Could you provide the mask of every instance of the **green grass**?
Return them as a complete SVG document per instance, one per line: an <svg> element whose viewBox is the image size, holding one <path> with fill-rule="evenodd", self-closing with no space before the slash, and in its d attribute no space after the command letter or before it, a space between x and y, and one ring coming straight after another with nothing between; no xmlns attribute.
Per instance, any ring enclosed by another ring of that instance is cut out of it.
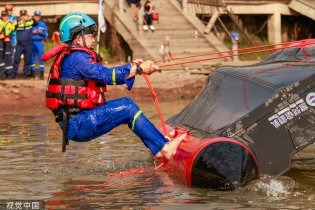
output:
<svg viewBox="0 0 315 210"><path fill-rule="evenodd" d="M257 61L261 60L265 58L274 52L273 50L271 51L266 52L252 53L248 54L239 56L239 59L242 61ZM240 50L246 48L261 46L270 44L266 41L263 41L257 45L253 46L252 45L239 43L238 45L238 49ZM260 49L256 49L239 51L239 53L245 53L250 52L257 51L265 49L271 49L269 48L258 48ZM232 49L232 43L230 42L225 42L225 46L229 49Z"/></svg>
<svg viewBox="0 0 315 210"><path fill-rule="evenodd" d="M45 41L44 44L44 52L46 52L54 46L54 43L50 41Z"/></svg>

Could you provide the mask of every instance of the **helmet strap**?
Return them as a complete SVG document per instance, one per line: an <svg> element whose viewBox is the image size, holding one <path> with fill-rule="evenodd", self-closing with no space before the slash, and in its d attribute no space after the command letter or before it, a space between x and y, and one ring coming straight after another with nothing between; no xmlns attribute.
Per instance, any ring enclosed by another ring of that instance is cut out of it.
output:
<svg viewBox="0 0 315 210"><path fill-rule="evenodd" d="M85 31L81 30L81 35L83 42L84 47L87 48L88 48L86 45L84 34L84 32Z"/></svg>

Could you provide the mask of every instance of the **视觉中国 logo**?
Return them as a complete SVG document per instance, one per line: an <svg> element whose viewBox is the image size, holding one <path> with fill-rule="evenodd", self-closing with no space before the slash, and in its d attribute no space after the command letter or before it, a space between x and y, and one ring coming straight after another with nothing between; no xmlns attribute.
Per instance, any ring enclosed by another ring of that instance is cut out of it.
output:
<svg viewBox="0 0 315 210"><path fill-rule="evenodd" d="M309 93L306 97L306 100L307 104L311 106L315 106L315 93L313 92Z"/></svg>

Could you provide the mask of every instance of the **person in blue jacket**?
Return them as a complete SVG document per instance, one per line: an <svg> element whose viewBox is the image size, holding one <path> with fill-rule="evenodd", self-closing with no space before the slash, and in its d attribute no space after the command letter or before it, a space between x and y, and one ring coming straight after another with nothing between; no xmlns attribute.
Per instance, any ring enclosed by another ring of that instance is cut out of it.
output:
<svg viewBox="0 0 315 210"><path fill-rule="evenodd" d="M44 40L46 36L47 38L48 33L46 24L42 21L40 20L41 18L41 11L37 10L35 11L34 12L34 18L37 23L37 24L32 30L32 48L31 67L31 73L32 77L35 77L36 63L35 65L36 57L37 57L39 67L40 75L40 79L43 80L44 78L44 72L45 68L44 63L41 58L44 52Z"/></svg>
<svg viewBox="0 0 315 210"><path fill-rule="evenodd" d="M96 23L88 16L82 13L74 12L65 16L60 22L59 29L62 42L67 44L67 48L60 52L56 52L57 57L49 74L48 85L46 95L46 104L53 112L62 129L65 139L82 142L89 141L109 132L114 128L122 124L127 124L132 131L137 135L150 150L155 157L162 158L169 160L175 155L179 143L186 137L186 133L170 140L157 130L157 129L148 119L137 105L129 98L125 97L106 101L103 104L103 96L100 91L99 100L93 105L89 105L88 101L93 101L93 91L98 90L104 85L121 85L126 84L129 91L135 82L135 76L141 74L150 74L160 69L151 61L136 60L134 63L108 68L95 61L96 54L93 50L95 43L95 34L97 30ZM87 89L90 94L80 94L80 90ZM80 99L87 103L78 102ZM74 91L74 87L77 87L77 91ZM47 51L44 56L49 53Z"/></svg>

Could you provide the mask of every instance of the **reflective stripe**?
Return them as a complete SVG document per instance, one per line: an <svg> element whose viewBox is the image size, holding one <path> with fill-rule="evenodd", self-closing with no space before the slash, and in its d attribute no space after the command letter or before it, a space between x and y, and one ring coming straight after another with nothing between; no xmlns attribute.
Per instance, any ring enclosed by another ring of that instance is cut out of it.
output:
<svg viewBox="0 0 315 210"><path fill-rule="evenodd" d="M78 18L83 19L83 17L79 15L72 15L68 17L60 24L59 31L63 26L63 25L68 19L73 18Z"/></svg>
<svg viewBox="0 0 315 210"><path fill-rule="evenodd" d="M17 29L18 31L31 29L33 26L24 26L26 27L22 26L19 26Z"/></svg>
<svg viewBox="0 0 315 210"><path fill-rule="evenodd" d="M133 119L132 126L132 130L134 130L134 127L136 119L137 119L142 112L142 110L139 110L135 115Z"/></svg>
<svg viewBox="0 0 315 210"><path fill-rule="evenodd" d="M6 64L4 63L0 63L0 66L4 66Z"/></svg>
<svg viewBox="0 0 315 210"><path fill-rule="evenodd" d="M39 67L44 67L44 65L39 65Z"/></svg>
<svg viewBox="0 0 315 210"><path fill-rule="evenodd" d="M32 64L31 67L34 67L35 65L36 64Z"/></svg>
<svg viewBox="0 0 315 210"><path fill-rule="evenodd" d="M13 69L13 66L8 66L6 67L4 68L6 69Z"/></svg>
<svg viewBox="0 0 315 210"><path fill-rule="evenodd" d="M112 74L112 84L115 85L116 85L116 76L115 69L114 67Z"/></svg>

